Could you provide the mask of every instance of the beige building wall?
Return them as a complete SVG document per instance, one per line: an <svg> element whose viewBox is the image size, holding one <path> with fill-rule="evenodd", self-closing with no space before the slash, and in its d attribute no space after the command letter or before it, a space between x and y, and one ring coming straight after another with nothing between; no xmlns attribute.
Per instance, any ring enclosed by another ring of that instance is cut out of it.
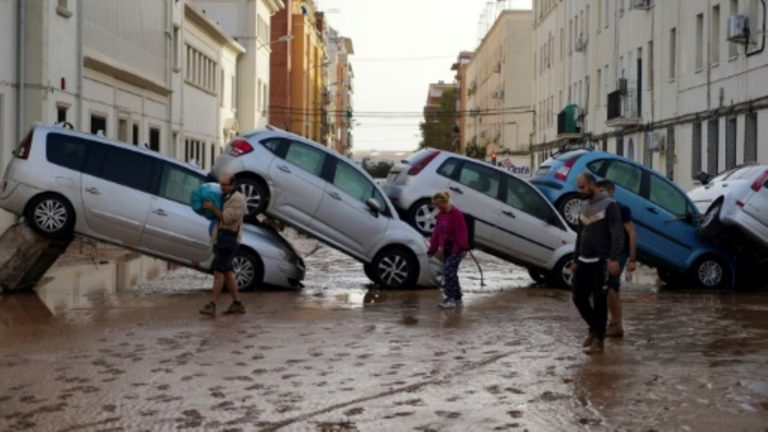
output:
<svg viewBox="0 0 768 432"><path fill-rule="evenodd" d="M270 47L275 43L287 43L283 40L270 40L270 28L271 16L286 6L282 0L190 0L198 10L205 11L205 15L211 19L225 32L242 46L246 51L238 58L236 74L227 77L228 81L233 76L237 76L236 81L226 85L234 90L236 96L234 105L237 112L236 116L238 129L243 132L264 127L267 123L267 113L269 97L270 69Z"/></svg>
<svg viewBox="0 0 768 432"><path fill-rule="evenodd" d="M203 169L210 170L215 159L229 140L237 133L236 111L233 106L237 99L236 91L237 75L237 58L246 51L240 44L226 34L211 20L194 6L187 5L185 15L184 38L184 62L183 66L184 82L183 94L185 102L183 112L184 132L176 151L177 158L184 160L194 161Z"/></svg>
<svg viewBox="0 0 768 432"><path fill-rule="evenodd" d="M768 52L761 50L765 23L761 1L727 0L716 1L684 0L673 2L653 1L650 8L636 9L631 1L581 0L551 1L535 0L534 5L534 101L537 113L534 140L534 165L541 163L550 152L564 145L585 145L621 154L659 171L688 190L697 184L693 177L700 170L713 173L747 161L768 162L768 148L758 144L768 131L764 106L768 91L762 83L767 79ZM577 136L557 135L557 115L569 103L580 107L582 135ZM728 17L737 14L747 15L753 32L745 55L745 45L727 41ZM608 95L625 86L627 91L620 95L620 115L608 122Z"/></svg>
<svg viewBox="0 0 768 432"><path fill-rule="evenodd" d="M467 69L467 103L469 114L465 119L464 149L475 145L485 149L489 160L495 151L498 162L502 155L511 156L522 156L525 161L529 152L531 134L533 130L532 96L533 92L531 87L532 77L532 11L508 10L501 13L474 53Z"/></svg>

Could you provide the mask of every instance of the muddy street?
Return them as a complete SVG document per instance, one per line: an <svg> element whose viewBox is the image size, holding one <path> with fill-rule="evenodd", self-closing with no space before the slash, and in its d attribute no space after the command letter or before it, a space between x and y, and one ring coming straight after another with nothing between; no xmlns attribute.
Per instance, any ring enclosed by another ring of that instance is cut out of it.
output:
<svg viewBox="0 0 768 432"><path fill-rule="evenodd" d="M369 286L359 263L314 242L296 239L304 254L308 254L306 287L299 291L265 291L243 294L247 315L210 318L197 315L211 284L210 276L182 269L120 292L88 279L88 268L55 276L35 294L0 296L0 431L163 430L484 431L495 430L766 430L768 423L768 297L765 292L727 293L660 290L649 272L638 277L623 289L626 338L607 340L605 354L589 357L582 353L580 343L587 331L572 304L569 292L532 284L525 270L479 253L487 286L482 286L474 263L465 260L461 274L466 295L463 309L444 311L435 307L441 296L437 290L380 291Z"/></svg>

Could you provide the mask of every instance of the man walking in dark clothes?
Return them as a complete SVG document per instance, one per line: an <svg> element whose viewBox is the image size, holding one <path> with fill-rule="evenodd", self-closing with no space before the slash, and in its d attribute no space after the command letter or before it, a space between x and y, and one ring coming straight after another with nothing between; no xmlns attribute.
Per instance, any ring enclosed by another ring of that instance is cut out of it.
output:
<svg viewBox="0 0 768 432"><path fill-rule="evenodd" d="M583 345L587 354L602 353L607 321L607 283L610 276L618 276L620 272L619 259L623 248L624 230L618 205L604 192L599 189L595 177L588 173L582 173L577 180L578 190L585 202L581 209L578 234L574 254L573 300L580 314L589 327L589 334Z"/></svg>

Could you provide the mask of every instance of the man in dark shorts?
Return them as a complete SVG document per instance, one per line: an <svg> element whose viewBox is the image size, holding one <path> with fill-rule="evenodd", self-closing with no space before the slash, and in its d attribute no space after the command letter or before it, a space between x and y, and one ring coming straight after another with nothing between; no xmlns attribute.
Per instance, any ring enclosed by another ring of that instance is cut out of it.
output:
<svg viewBox="0 0 768 432"><path fill-rule="evenodd" d="M224 314L245 314L245 309L239 297L238 288L233 266L233 259L241 239L241 230L244 217L247 211L247 206L243 195L236 190L236 184L233 176L226 173L220 177L220 184L223 196L223 207L220 211L211 201L205 201L203 207L213 212L218 220L212 233L212 238L214 257L212 264L212 269L214 276L213 290L211 294L211 300L199 312L204 315L215 316L216 310L216 302L225 284L234 301Z"/></svg>
<svg viewBox="0 0 768 432"><path fill-rule="evenodd" d="M574 303L580 314L589 327L589 335L583 343L585 354L597 354L603 352L607 318L607 278L620 275L618 261L623 245L623 237L624 231L621 222L619 209L615 202L604 192L599 189L594 176L584 171L577 179L577 185L580 196L585 200L579 215L579 227L572 266L573 272L572 286Z"/></svg>
<svg viewBox="0 0 768 432"><path fill-rule="evenodd" d="M637 254L636 247L636 232L632 217L631 209L617 201L621 216L621 221L624 228L624 245L619 260L620 272L626 267L627 272L631 273L635 271ZM608 305L611 318L606 331L606 337L623 337L624 333L622 322L622 310L620 300L620 293L621 275L611 277L608 282ZM614 198L615 190L615 184L609 180L603 180L598 183L598 187L605 192L612 198Z"/></svg>

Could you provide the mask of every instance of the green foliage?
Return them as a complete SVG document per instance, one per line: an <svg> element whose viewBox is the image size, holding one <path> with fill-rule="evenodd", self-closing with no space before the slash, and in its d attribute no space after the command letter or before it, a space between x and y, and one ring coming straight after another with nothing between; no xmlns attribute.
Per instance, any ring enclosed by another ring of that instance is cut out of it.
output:
<svg viewBox="0 0 768 432"><path fill-rule="evenodd" d="M440 101L440 105L435 114L429 114L425 115L425 121L419 124L422 138L418 148L429 147L446 150L454 150L453 142L455 138L453 129L454 129L456 118L456 107L457 95L455 89L446 89L443 93Z"/></svg>
<svg viewBox="0 0 768 432"><path fill-rule="evenodd" d="M380 161L376 163L372 163L367 157L362 163L363 168L374 178L386 178L389 172L393 165L393 163L388 161Z"/></svg>

